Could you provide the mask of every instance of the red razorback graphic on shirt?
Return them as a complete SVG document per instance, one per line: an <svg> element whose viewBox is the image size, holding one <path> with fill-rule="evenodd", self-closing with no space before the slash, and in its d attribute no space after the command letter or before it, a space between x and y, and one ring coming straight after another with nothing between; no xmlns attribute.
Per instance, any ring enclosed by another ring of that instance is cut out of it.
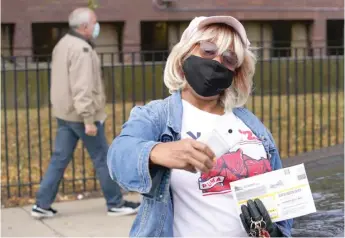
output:
<svg viewBox="0 0 345 238"><path fill-rule="evenodd" d="M217 159L216 164L210 172L206 173L202 173L198 181L199 185L199 189L202 190L204 196L205 195L216 194L229 192L231 191L230 182L232 182L244 178L249 177L271 171L272 170L268 159L264 158L257 160L245 155L241 149L238 149L237 151L226 154Z"/></svg>

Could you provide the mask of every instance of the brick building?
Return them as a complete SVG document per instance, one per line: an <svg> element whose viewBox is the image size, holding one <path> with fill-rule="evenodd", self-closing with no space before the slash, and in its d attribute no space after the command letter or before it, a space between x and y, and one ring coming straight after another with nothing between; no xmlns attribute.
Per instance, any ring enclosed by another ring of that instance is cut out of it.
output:
<svg viewBox="0 0 345 238"><path fill-rule="evenodd" d="M97 41L99 52L115 53L120 51L129 52L168 50L178 40L180 35L190 20L196 16L223 15L231 15L239 19L245 26L250 40L254 46L265 47L264 56L275 56L277 52L268 49L274 47L294 47L311 48L320 47L327 51L327 47L336 46L343 46L344 36L344 0L327 1L323 0L217 0L98 0L99 6L96 11L101 25L101 33ZM1 23L2 55L6 56L31 55L49 55L55 43L68 29L67 16L73 9L87 4L87 0L25 0L2 0L2 6ZM295 53L289 48L288 50L278 52L280 56L290 56ZM123 60L119 55L115 60ZM152 60L148 56L145 60Z"/></svg>

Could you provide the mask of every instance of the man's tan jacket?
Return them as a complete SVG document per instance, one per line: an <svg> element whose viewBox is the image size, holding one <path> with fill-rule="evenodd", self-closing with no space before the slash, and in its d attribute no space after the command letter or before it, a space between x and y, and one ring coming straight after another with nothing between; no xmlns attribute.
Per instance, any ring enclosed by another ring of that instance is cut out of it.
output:
<svg viewBox="0 0 345 238"><path fill-rule="evenodd" d="M68 121L83 122L86 124L91 124L97 121L102 121L106 119L105 108L105 102L106 104L103 82L101 78L101 70L99 58L91 43L75 32L71 31L60 40L54 48L52 56L51 75L51 101L54 115L58 118Z"/></svg>

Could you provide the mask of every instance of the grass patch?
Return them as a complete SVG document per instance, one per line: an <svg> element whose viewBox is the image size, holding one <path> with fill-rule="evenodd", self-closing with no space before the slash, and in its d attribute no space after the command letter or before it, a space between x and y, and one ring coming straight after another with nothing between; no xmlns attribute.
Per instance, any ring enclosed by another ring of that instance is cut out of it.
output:
<svg viewBox="0 0 345 238"><path fill-rule="evenodd" d="M255 95L250 98L246 106L256 114L272 132L283 158L316 149L342 143L344 135L344 92L339 92L321 93L301 95L263 96ZM49 107L22 109L17 111L10 109L2 110L1 163L2 201L4 205L20 204L20 197L26 197L26 202L34 202L31 198L35 196L40 180L48 165L53 147L56 130L56 121L51 117ZM79 142L72 161L65 172L64 181L60 187L60 197L73 192L94 191L99 191L99 185L95 178L95 174L92 163L87 152ZM119 102L115 104L108 104L106 108L109 117L106 123L106 134L109 144L120 131L122 125L129 115L133 103ZM142 104L141 101L134 104Z"/></svg>

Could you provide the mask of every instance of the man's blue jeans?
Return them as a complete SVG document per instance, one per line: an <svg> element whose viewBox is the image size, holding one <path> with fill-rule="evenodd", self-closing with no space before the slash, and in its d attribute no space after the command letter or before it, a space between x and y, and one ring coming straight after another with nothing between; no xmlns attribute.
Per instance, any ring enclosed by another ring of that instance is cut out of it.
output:
<svg viewBox="0 0 345 238"><path fill-rule="evenodd" d="M103 193L107 203L107 208L117 207L121 206L123 203L121 191L119 185L111 179L106 161L108 146L105 135L103 125L99 122L95 122L98 129L96 136L89 136L85 134L85 128L83 123L66 121L61 119L57 119L57 123L58 125L54 151L52 155L50 163L46 172L41 182L39 191L37 193L37 200L36 204L43 209L48 209L54 201L57 194L59 185L65 170L71 160L74 151L78 141L80 138L82 140L93 162L97 176L100 182Z"/></svg>

